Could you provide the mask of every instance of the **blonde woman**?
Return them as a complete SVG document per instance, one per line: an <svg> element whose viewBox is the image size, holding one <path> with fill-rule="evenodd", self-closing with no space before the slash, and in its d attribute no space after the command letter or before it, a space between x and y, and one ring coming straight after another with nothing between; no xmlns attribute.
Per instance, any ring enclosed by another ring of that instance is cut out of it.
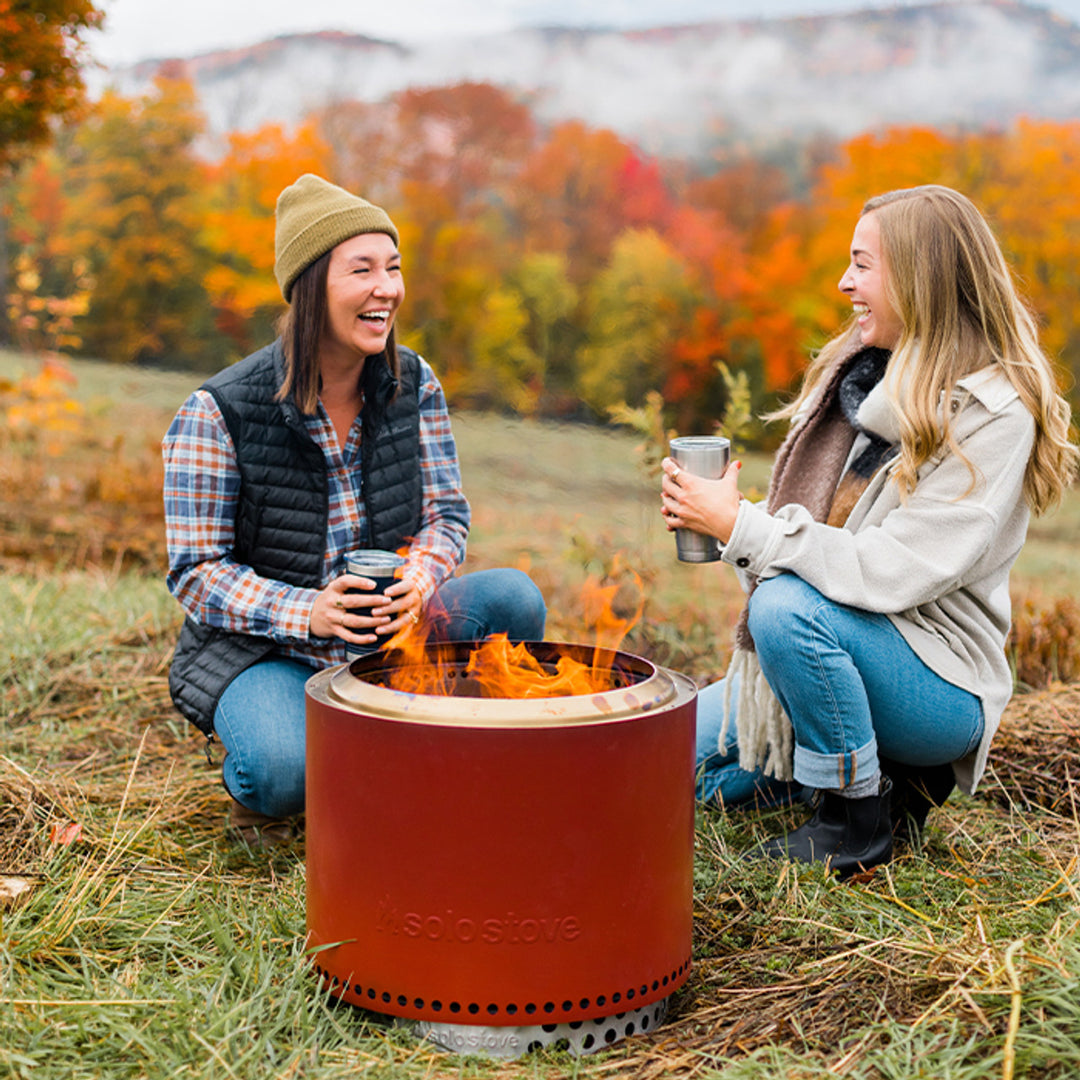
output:
<svg viewBox="0 0 1080 1080"><path fill-rule="evenodd" d="M668 528L689 528L717 539L722 559L737 569L749 594L727 678L703 690L699 698L698 797L726 803L785 797L802 785L820 792L810 821L763 846L768 857L827 863L843 876L890 860L896 834L920 827L932 801L941 802L955 784L971 793L985 770L988 749L1013 685L1004 647L1010 624L1009 572L1026 536L1029 517L1054 507L1077 472L1078 450L1069 440L1069 411L992 231L968 198L946 187L928 186L891 192L868 201L856 225L848 267L838 286L853 303L854 320L813 360L798 398L775 416L793 421L777 457L764 506L740 497L737 462L716 482L690 476L666 458L662 485L663 515Z"/></svg>

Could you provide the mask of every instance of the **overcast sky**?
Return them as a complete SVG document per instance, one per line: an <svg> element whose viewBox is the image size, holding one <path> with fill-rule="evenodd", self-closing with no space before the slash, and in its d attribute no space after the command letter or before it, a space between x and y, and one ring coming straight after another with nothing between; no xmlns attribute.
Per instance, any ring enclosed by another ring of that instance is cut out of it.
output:
<svg viewBox="0 0 1080 1080"><path fill-rule="evenodd" d="M250 45L281 34L328 29L362 33L384 40L408 42L449 35L474 35L521 26L583 25L624 27L670 25L718 18L818 13L875 6L874 0L561 0L395 0L382 4L361 0L179 0L99 0L106 15L106 30L87 39L94 57L107 64L133 62L141 59L192 55L221 48ZM1080 0L1054 0L1050 7L1074 19L1080 19Z"/></svg>

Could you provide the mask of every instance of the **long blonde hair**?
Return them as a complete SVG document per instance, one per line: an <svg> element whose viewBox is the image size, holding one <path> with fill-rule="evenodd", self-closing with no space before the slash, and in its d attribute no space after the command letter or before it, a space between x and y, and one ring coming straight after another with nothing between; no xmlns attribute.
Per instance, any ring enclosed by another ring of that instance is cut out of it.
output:
<svg viewBox="0 0 1080 1080"><path fill-rule="evenodd" d="M1024 496L1036 515L1056 506L1077 473L1080 451L1070 440L1070 406L1058 390L1053 366L1040 347L1033 318L1018 294L1009 268L989 225L968 198L945 186L931 185L893 191L868 200L861 214L874 213L880 229L886 293L904 327L887 366L886 386L900 417L901 447L894 477L905 496L915 488L919 468L945 446L966 461L954 438L948 410L941 410L940 403L949 399L959 379L990 363L998 363L1035 421L1035 439L1024 476ZM797 399L772 416L795 416L838 359L858 346L859 328L853 323L822 348L810 364Z"/></svg>

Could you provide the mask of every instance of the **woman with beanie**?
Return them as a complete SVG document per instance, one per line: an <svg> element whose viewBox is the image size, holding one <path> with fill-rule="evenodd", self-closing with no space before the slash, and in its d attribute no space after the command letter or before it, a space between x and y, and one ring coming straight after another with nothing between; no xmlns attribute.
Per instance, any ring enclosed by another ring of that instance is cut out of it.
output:
<svg viewBox="0 0 1080 1080"><path fill-rule="evenodd" d="M853 304L854 321L815 356L796 401L775 415L793 421L778 455L764 506L740 498L737 462L717 482L696 478L664 459L663 514L669 528L688 528L717 539L721 559L736 568L749 594L727 677L700 693L698 709L699 798L730 804L789 798L797 784L818 790L816 806L808 823L765 844L758 855L828 864L844 876L890 860L894 837L921 827L931 802L941 802L954 786L973 792L986 765L989 746L1013 685L1004 647L1010 624L1009 571L1025 539L1029 516L1054 507L1077 472L1078 450L1069 440L1070 413L992 232L968 198L942 186L893 191L867 202L856 226L847 270L838 285Z"/></svg>
<svg viewBox="0 0 1080 1080"><path fill-rule="evenodd" d="M276 341L209 379L182 405L163 441L169 588L187 613L170 671L170 690L178 710L226 749L222 778L233 800L230 827L251 844L269 844L291 839L293 818L304 810L305 682L316 669L346 661L346 647L373 648L404 628L421 623L441 640L476 639L502 632L514 640L542 639L546 612L542 596L528 577L516 570L495 570L452 577L464 556L470 518L442 389L426 360L396 343L394 323L405 293L396 227L384 210L309 173L281 192L276 208L275 275L287 304ZM408 550L404 575L382 594L372 592L374 581L344 572L346 553L363 548Z"/></svg>

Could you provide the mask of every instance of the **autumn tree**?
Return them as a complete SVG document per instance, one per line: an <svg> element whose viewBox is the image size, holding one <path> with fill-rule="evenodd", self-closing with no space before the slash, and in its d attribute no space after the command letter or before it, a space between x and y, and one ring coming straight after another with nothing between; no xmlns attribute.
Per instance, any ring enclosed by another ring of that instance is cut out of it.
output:
<svg viewBox="0 0 1080 1080"><path fill-rule="evenodd" d="M484 211L518 173L536 136L531 110L504 90L489 84L467 82L444 87L405 90L376 105L353 102L335 104L317 115L320 138L333 150L333 170L345 186L382 205L401 206L413 199L431 199L440 204L450 216L471 218Z"/></svg>
<svg viewBox="0 0 1080 1080"><path fill-rule="evenodd" d="M71 286L70 262L80 254L73 250L65 226L68 201L63 189L64 164L54 149L47 149L22 167L11 184L12 201L9 222L9 237L15 257L24 256L32 260L41 279L43 290L50 295L61 295Z"/></svg>
<svg viewBox="0 0 1080 1080"><path fill-rule="evenodd" d="M520 170L536 134L531 111L506 91L486 83L465 83L448 87L405 91L395 101L398 138L401 152L400 165L407 180L431 186L440 192L453 214L471 215L503 192Z"/></svg>
<svg viewBox="0 0 1080 1080"><path fill-rule="evenodd" d="M461 393L471 405L490 408L509 408L524 416L535 413L543 388L544 369L542 360L529 346L525 335L529 317L522 304L520 295L510 288L497 287L485 295L477 312L470 359L466 373L460 384Z"/></svg>
<svg viewBox="0 0 1080 1080"><path fill-rule="evenodd" d="M850 304L837 288L848 259L852 232L865 200L893 188L940 182L964 189L964 170L958 140L933 129L915 127L862 134L846 142L816 168L808 198L786 198L771 206L759 203L750 227L741 233L744 263L738 309L725 326L730 337L746 344L752 365L760 370L759 392L767 399L795 388L812 350L836 333L851 315ZM709 185L701 185L694 194L716 206L732 203L731 193L724 192L720 176ZM736 176L737 188L746 186Z"/></svg>
<svg viewBox="0 0 1080 1080"><path fill-rule="evenodd" d="M719 364L741 369L753 368L755 386L761 386L759 355L753 350L754 335L740 334L736 326L746 315L745 300L749 287L745 237L728 222L723 212L685 204L676 210L663 238L680 256L694 301L674 340L662 389L671 422L681 431L710 431L727 409L727 391Z"/></svg>
<svg viewBox="0 0 1080 1080"><path fill-rule="evenodd" d="M240 353L244 355L272 333L272 322L284 305L274 274L274 228L276 201L280 192L307 171L333 179L329 166L330 152L311 121L289 135L281 125L267 125L252 133L232 133L226 154L208 169L208 192L203 241L211 257L202 283L213 307L218 329L233 342Z"/></svg>
<svg viewBox="0 0 1080 1080"><path fill-rule="evenodd" d="M338 178L341 185L378 205L390 208L400 205L402 173L401 163L397 155L398 145L395 111L388 102L341 101L336 102L312 115L311 119L321 143L327 147L330 155L329 171Z"/></svg>
<svg viewBox="0 0 1080 1080"><path fill-rule="evenodd" d="M40 0L32 4L23 0L0 0L0 169L6 169L32 149L48 140L52 121L72 114L82 103L85 90L81 69L84 47L80 34L101 24L103 15L91 0Z"/></svg>
<svg viewBox="0 0 1080 1080"><path fill-rule="evenodd" d="M985 136L977 142L968 138L965 164L974 181L970 193L991 222L1014 269L1021 292L1040 315L1042 343L1052 357L1059 358L1068 384L1075 394L1080 382L1080 122L1019 121L1009 132Z"/></svg>
<svg viewBox="0 0 1080 1080"><path fill-rule="evenodd" d="M477 406L494 404L490 391L498 382L490 368L496 353L510 361L506 325L512 325L516 332L522 328L527 316L508 307L504 283L511 252L497 244L497 236L476 223L441 215L438 202L414 200L392 213L399 232L407 292L405 303L397 321L403 343L420 351L434 364L450 401ZM483 339L486 352L483 362L490 370L483 377L475 376L478 342ZM480 324L496 310L487 306L496 303L500 327L489 330ZM511 363L517 365L527 354L519 349ZM535 364L530 356L524 363L531 372ZM502 294L499 301L492 300L496 293Z"/></svg>
<svg viewBox="0 0 1080 1080"><path fill-rule="evenodd" d="M525 340L537 358L542 380L541 396L537 404L544 411L557 414L577 411L574 356L583 334L572 318L579 304L579 291L570 281L567 256L559 251L525 253L509 275L508 282L518 296L527 321L523 328Z"/></svg>
<svg viewBox="0 0 1080 1080"><path fill-rule="evenodd" d="M794 179L776 164L745 153L707 175L690 177L682 202L690 206L717 214L731 229L749 238L762 227L774 207L793 199Z"/></svg>
<svg viewBox="0 0 1080 1080"><path fill-rule="evenodd" d="M612 131L590 129L578 120L558 124L530 156L519 177L514 204L519 229L529 249L564 251L568 256L571 279L578 286L591 279L609 258L617 238L628 229L663 229L674 206L656 162L646 158Z"/></svg>
<svg viewBox="0 0 1080 1080"><path fill-rule="evenodd" d="M207 256L198 243L204 219L206 176L192 147L203 126L190 83L159 76L152 91L134 100L108 91L72 138L65 170L65 187L70 199L66 220L73 247L86 254L96 283L90 308L82 327L88 353L117 361L166 362L183 365L206 363L207 357L194 356L206 348L213 331L203 280Z"/></svg>
<svg viewBox="0 0 1080 1080"><path fill-rule="evenodd" d="M22 0L0 0L0 301L7 296L8 251L6 230L9 201L9 188L16 166L50 137L52 121L73 115L83 102L85 91L81 68L85 46L80 35L101 23L104 15L91 0L42 0L33 4ZM0 302L0 342L7 337L6 304Z"/></svg>
<svg viewBox="0 0 1080 1080"><path fill-rule="evenodd" d="M649 391L661 388L665 382L672 348L692 308L692 298L684 266L675 251L653 230L628 230L616 240L609 264L590 286L587 304L589 314L588 342L579 353L578 386L582 399L602 417L615 404L640 405Z"/></svg>

